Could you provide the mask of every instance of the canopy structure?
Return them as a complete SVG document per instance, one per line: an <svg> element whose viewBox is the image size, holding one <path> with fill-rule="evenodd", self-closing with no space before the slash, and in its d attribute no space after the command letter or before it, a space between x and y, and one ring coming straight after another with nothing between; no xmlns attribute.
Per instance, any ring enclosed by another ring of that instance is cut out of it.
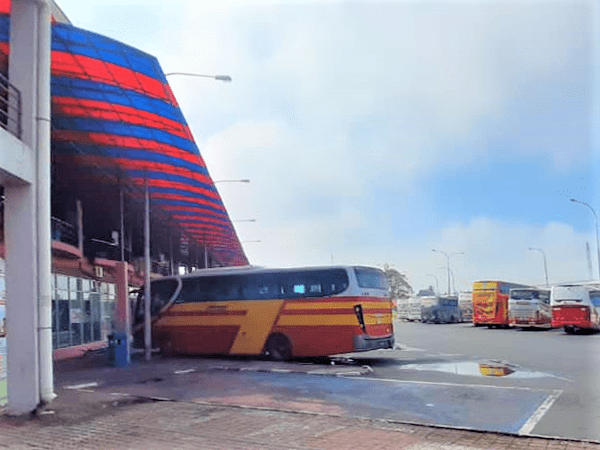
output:
<svg viewBox="0 0 600 450"><path fill-rule="evenodd" d="M88 186L86 191L103 214L116 214L119 205L101 206L107 197L105 192L113 192L116 186L125 190L132 202L142 202L145 188L149 190L153 218L161 218L162 225L176 229L181 240L209 251L213 259L221 266L244 265L248 262L229 216L181 111L156 58L123 43L64 23L52 23L52 66L51 81L52 103L52 152L54 177L60 180L63 186ZM9 36L9 0L0 0L0 65L6 66Z"/></svg>

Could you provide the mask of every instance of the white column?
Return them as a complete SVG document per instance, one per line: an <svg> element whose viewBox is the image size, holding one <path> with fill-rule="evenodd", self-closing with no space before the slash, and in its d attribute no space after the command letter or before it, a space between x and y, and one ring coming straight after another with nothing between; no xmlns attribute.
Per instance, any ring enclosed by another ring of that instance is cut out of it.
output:
<svg viewBox="0 0 600 450"><path fill-rule="evenodd" d="M39 373L37 327L38 323L36 270L37 260L35 224L35 189L30 186L5 186L5 230L6 252L6 306L8 359L8 392L9 412L16 415L27 414L37 407L40 399L39 392Z"/></svg>
<svg viewBox="0 0 600 450"><path fill-rule="evenodd" d="M38 12L37 60L38 64L37 77L37 111L36 118L37 140L37 232L38 246L37 250L38 258L38 300L39 316L38 332L39 336L40 392L42 402L47 403L52 401L55 397L53 382L52 316L51 268L52 264L51 245L51 151L50 138L51 134L50 81L51 40L51 17L49 4L44 1L37 0Z"/></svg>
<svg viewBox="0 0 600 450"><path fill-rule="evenodd" d="M8 349L8 391L9 411L13 414L25 414L35 409L40 401L39 383L38 322L37 274L36 189L35 182L31 185L5 186L6 294L7 339ZM36 120L37 67L36 50L37 46L38 10L37 5L33 2L22 0L13 0L11 7L9 78L21 93L21 105L22 141L31 149L36 149Z"/></svg>

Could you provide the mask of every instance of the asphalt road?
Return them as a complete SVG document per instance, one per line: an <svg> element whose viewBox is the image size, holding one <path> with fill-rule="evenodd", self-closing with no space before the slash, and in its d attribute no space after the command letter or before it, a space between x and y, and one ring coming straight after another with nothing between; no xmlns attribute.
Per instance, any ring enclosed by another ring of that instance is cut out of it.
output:
<svg viewBox="0 0 600 450"><path fill-rule="evenodd" d="M524 434L555 436L600 440L600 334L582 335L567 335L561 330L488 329L466 324L442 325L398 322L396 326L396 343L403 350L390 352L381 351L353 355L359 363L371 365L375 369L374 377L389 380L414 381L430 387L435 401L435 387L446 384L459 390L481 385L486 392L499 389L511 394L519 391L523 398L520 407L533 412L524 424L520 418L514 420ZM471 409L469 417L484 415L500 416L515 407L513 398L506 399L506 408L481 396L481 402L471 402L467 407ZM497 365L496 360L505 363L512 372L505 376L483 376L477 363ZM544 401L531 394L546 393Z"/></svg>

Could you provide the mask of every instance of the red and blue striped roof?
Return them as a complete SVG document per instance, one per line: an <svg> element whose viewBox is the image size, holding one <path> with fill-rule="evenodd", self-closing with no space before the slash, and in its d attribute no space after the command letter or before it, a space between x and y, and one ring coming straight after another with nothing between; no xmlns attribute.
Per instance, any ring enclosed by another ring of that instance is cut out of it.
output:
<svg viewBox="0 0 600 450"><path fill-rule="evenodd" d="M246 265L248 262L221 198L215 187L189 128L156 58L132 47L101 35L62 23L52 23L51 87L52 97L52 150L54 159L76 164L81 173L113 173L131 185L142 187L147 181L152 201L152 207L169 214L173 222L192 240L207 246L217 261L224 265ZM0 65L5 63L9 48L9 0L0 0Z"/></svg>

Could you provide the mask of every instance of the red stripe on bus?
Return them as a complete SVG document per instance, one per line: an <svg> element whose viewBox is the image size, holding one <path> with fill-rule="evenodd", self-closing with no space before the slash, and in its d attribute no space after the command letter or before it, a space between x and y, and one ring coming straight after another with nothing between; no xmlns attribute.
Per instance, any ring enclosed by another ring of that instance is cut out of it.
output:
<svg viewBox="0 0 600 450"><path fill-rule="evenodd" d="M343 308L329 309L324 308L320 309L285 309L281 315L354 315L355 313L352 307L347 308ZM390 309L378 309L374 310L368 309L363 309L363 314L390 314Z"/></svg>
<svg viewBox="0 0 600 450"><path fill-rule="evenodd" d="M169 311L164 314L164 316L169 316L173 317L182 316L247 316L247 310L234 310L216 309L213 311L209 310L201 311Z"/></svg>

